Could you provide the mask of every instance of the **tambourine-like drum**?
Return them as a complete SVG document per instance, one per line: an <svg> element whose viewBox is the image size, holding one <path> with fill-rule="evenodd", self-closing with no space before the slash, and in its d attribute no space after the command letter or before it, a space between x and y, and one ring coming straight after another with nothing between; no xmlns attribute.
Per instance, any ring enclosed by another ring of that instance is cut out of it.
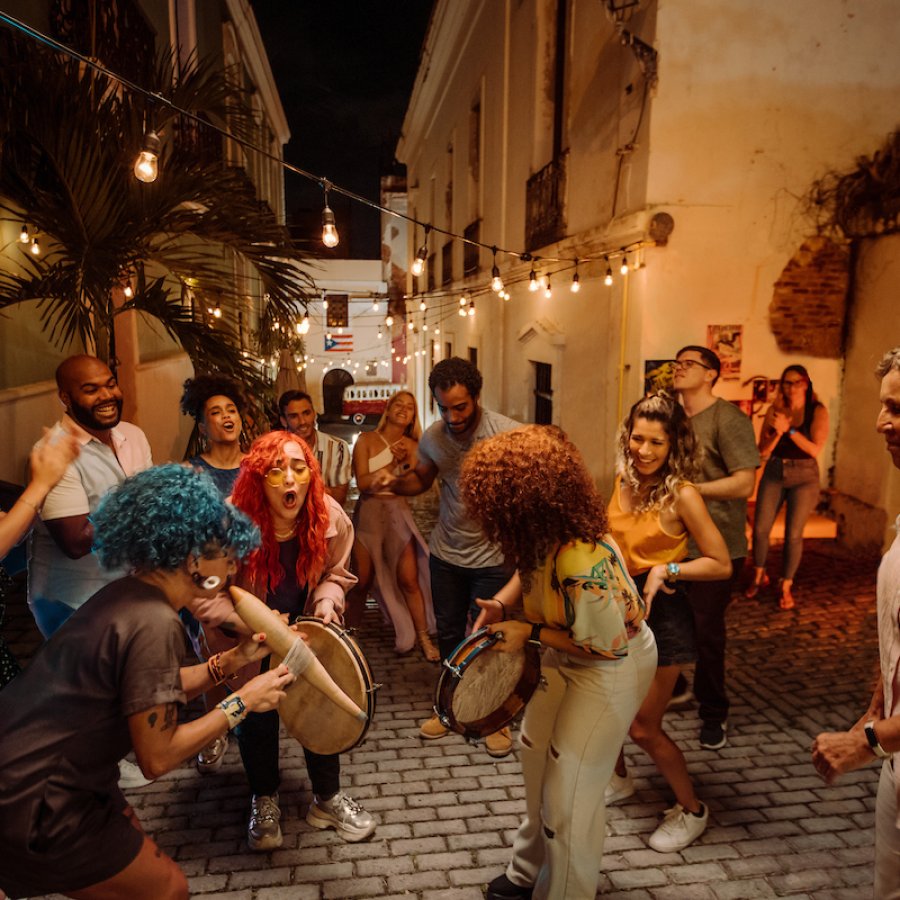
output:
<svg viewBox="0 0 900 900"><path fill-rule="evenodd" d="M471 740L482 738L509 724L524 708L540 682L540 654L537 647L527 643L524 650L512 653L490 650L500 637L483 628L473 633L459 644L445 662L437 685L435 711L445 726Z"/></svg>
<svg viewBox="0 0 900 900"><path fill-rule="evenodd" d="M375 711L375 685L366 659L356 641L343 629L333 624L324 625L320 619L305 616L295 619L301 630L308 637L308 645L334 681L368 716L365 722L341 713L309 681L299 678L287 689L285 699L278 705L278 712L288 732L306 748L320 754L342 753L360 744L364 739ZM273 654L272 668L282 660Z"/></svg>

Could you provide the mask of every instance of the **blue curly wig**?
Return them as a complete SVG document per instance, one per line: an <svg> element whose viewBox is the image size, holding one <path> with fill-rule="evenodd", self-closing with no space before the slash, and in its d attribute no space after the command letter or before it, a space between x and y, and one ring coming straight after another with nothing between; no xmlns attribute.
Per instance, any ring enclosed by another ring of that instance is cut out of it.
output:
<svg viewBox="0 0 900 900"><path fill-rule="evenodd" d="M175 570L192 554L199 555L212 548L227 549L241 560L259 546L259 530L246 515L224 501L208 475L178 464L165 464L133 475L105 496L90 518L95 530L94 549L105 568L125 567L131 570Z"/></svg>

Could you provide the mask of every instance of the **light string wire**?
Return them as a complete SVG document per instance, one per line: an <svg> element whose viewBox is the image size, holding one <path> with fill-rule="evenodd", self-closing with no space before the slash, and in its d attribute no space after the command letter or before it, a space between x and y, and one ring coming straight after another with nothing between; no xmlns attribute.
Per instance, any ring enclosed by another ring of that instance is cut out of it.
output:
<svg viewBox="0 0 900 900"><path fill-rule="evenodd" d="M516 251L472 239L381 205L334 182L324 176L318 176L287 161L273 153L179 106L158 93L149 90L108 68L97 60L89 57L65 45L5 12L0 11L0 21L58 52L77 60L118 83L125 88L167 108L204 128L210 129L244 148L278 164L284 169L320 185L324 191L332 191L370 208L472 246L513 257L525 262L538 261L576 264L576 258L563 257L535 256L526 251ZM593 257L579 257L577 261L583 263L590 261L613 258L636 249L635 244L629 247L610 250Z"/></svg>

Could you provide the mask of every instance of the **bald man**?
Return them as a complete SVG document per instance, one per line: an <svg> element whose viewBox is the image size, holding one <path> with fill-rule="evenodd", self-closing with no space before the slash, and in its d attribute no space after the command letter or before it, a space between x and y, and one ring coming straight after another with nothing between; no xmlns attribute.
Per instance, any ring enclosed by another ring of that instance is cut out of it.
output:
<svg viewBox="0 0 900 900"><path fill-rule="evenodd" d="M58 484L47 496L40 511L40 520L33 532L29 556L28 603L40 631L47 638L56 631L71 614L99 589L124 573L102 569L91 550L94 536L89 517L105 493L130 475L152 466L150 447L144 434L137 426L121 421L123 397L115 376L104 362L94 356L76 355L63 360L56 372L58 395L66 411L49 436L59 430L74 435L81 446L80 455L70 465Z"/></svg>

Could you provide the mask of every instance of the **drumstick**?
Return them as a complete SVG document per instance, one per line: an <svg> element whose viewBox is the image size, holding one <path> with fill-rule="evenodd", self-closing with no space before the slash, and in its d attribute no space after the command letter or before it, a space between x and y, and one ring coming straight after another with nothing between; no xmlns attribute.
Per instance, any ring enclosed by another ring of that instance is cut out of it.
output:
<svg viewBox="0 0 900 900"><path fill-rule="evenodd" d="M300 672L301 676L338 706L361 721L367 721L367 715L334 681L313 652L307 647L300 637L283 622L279 615L251 593L233 585L230 590L236 612L253 632L265 632L266 643L279 656L286 658L292 650L306 659ZM306 652L294 646L297 642L301 643Z"/></svg>

